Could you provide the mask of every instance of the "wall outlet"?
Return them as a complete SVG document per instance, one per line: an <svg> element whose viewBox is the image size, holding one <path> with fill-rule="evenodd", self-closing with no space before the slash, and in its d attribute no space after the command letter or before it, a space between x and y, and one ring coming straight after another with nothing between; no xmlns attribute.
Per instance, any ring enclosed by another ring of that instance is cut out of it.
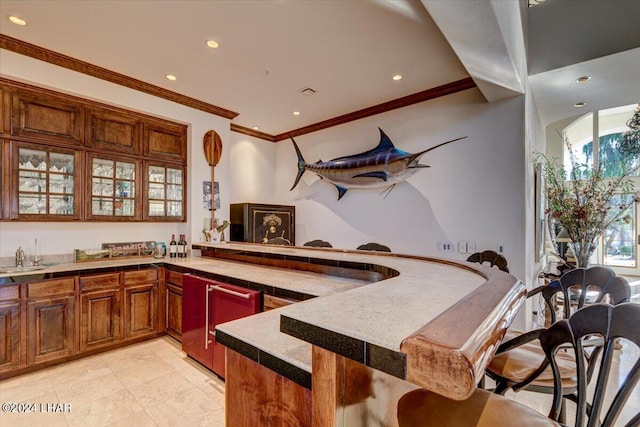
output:
<svg viewBox="0 0 640 427"><path fill-rule="evenodd" d="M502 244L498 244L497 247L497 253L502 254L504 253L504 245Z"/></svg>
<svg viewBox="0 0 640 427"><path fill-rule="evenodd" d="M439 252L455 252L454 247L452 243L448 241L438 241L437 244L437 248Z"/></svg>
<svg viewBox="0 0 640 427"><path fill-rule="evenodd" d="M459 241L458 244L458 253L462 254L466 254L468 249L468 247L467 242L461 241Z"/></svg>

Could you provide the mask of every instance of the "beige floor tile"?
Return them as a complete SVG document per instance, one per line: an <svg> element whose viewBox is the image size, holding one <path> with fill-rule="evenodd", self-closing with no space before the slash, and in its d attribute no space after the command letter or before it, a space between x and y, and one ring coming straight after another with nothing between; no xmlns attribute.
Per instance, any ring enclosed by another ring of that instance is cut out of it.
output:
<svg viewBox="0 0 640 427"><path fill-rule="evenodd" d="M47 369L49 378L54 386L61 386L79 382L83 382L106 375L111 373L111 370L99 355L89 357L80 359Z"/></svg>
<svg viewBox="0 0 640 427"><path fill-rule="evenodd" d="M47 370L39 371L0 381L0 402L21 402L54 392L54 389L48 375Z"/></svg>
<svg viewBox="0 0 640 427"><path fill-rule="evenodd" d="M152 380L165 375L169 372L175 371L172 365L157 358L152 358L120 370L115 370L114 373L127 388L129 388Z"/></svg>
<svg viewBox="0 0 640 427"><path fill-rule="evenodd" d="M156 354L150 351L139 344L133 344L133 348L125 347L104 353L100 355L102 359L111 370L115 372L120 370L127 369L133 366L137 366L149 360L157 358Z"/></svg>
<svg viewBox="0 0 640 427"><path fill-rule="evenodd" d="M191 426L193 422L207 416L213 416L217 412L222 410L212 398L207 397L205 393L195 387L184 391L170 393L161 398L148 396L138 399L152 419L160 426Z"/></svg>
<svg viewBox="0 0 640 427"><path fill-rule="evenodd" d="M124 419L128 419L140 413L145 414L144 410L127 390L120 390L115 393L108 395L96 400L87 400L74 404L71 412L64 414L69 426L96 426L107 425Z"/></svg>
<svg viewBox="0 0 640 427"><path fill-rule="evenodd" d="M204 417L191 421L190 427L225 427L225 421L224 410L212 413L204 416Z"/></svg>
<svg viewBox="0 0 640 427"><path fill-rule="evenodd" d="M27 404L28 412L0 412L0 426L5 427L12 427L59 426L68 426L63 412L51 412L54 408L46 405L60 403L55 392L51 392L27 399L20 403ZM7 399L2 399L2 403L7 403ZM9 402L15 403L13 400Z"/></svg>
<svg viewBox="0 0 640 427"><path fill-rule="evenodd" d="M111 427L156 427L157 425L148 414L144 411L138 412L132 415L127 418L116 421L107 425L103 424L100 426Z"/></svg>
<svg viewBox="0 0 640 427"><path fill-rule="evenodd" d="M81 404L102 398L112 394L126 389L123 383L118 379L114 373L108 371L108 373L85 381L75 382L67 382L59 384L54 384L54 388L58 397L61 402L68 402L75 406Z"/></svg>
<svg viewBox="0 0 640 427"><path fill-rule="evenodd" d="M155 399L160 400L170 398L172 394L185 392L196 387L182 375L172 371L150 381L129 387L128 389L137 401L144 406L143 401Z"/></svg>

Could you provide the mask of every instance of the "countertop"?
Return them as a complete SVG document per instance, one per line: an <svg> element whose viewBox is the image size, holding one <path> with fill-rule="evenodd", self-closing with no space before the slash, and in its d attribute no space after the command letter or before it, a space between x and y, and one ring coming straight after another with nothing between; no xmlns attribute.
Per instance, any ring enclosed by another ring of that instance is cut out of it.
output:
<svg viewBox="0 0 640 427"><path fill-rule="evenodd" d="M491 268L472 263L404 255L330 249L225 243L220 245L194 244L193 248L203 250L209 257L127 259L76 263L62 263L34 272L0 274L0 283L58 277L62 275L99 273L111 269L157 266L175 267L180 271L198 272L269 287L277 292L291 292L302 296L305 301L216 326L218 341L305 387L311 388L311 347L316 345L449 397L462 398L471 392L491 355L524 300L525 288L515 277ZM453 391L451 383L461 384Z"/></svg>
<svg viewBox="0 0 640 427"><path fill-rule="evenodd" d="M279 255L285 260L318 259L382 266L400 275L327 295L268 312L216 326L219 341L226 344L283 375L310 382L311 364L311 343L452 398L460 399L472 392L484 368L524 299L526 291L524 285L511 275L485 266L465 262L391 254L239 244L230 244L225 247L210 246L221 252L266 256L270 259ZM296 367L291 374L274 362L271 355ZM431 354L428 361L423 354ZM208 245L197 245L203 250Z"/></svg>

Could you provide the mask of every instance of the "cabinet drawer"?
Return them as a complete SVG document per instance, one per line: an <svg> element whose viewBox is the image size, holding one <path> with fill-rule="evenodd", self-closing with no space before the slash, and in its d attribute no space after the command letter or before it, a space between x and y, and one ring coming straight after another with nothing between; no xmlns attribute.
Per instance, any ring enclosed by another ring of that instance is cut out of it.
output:
<svg viewBox="0 0 640 427"><path fill-rule="evenodd" d="M3 285L5 286L0 286L0 301L5 300L19 299L19 285Z"/></svg>
<svg viewBox="0 0 640 427"><path fill-rule="evenodd" d="M125 281L124 279L125 286L128 286L134 284L154 282L158 280L157 269L149 269L145 270L125 272Z"/></svg>
<svg viewBox="0 0 640 427"><path fill-rule="evenodd" d="M167 270L166 279L167 282L182 287L183 281L183 274Z"/></svg>
<svg viewBox="0 0 640 427"><path fill-rule="evenodd" d="M119 287L120 281L120 273L110 273L108 274L104 274L88 276L80 277L80 289L84 291L85 290L101 289L110 288L114 288Z"/></svg>
<svg viewBox="0 0 640 427"><path fill-rule="evenodd" d="M27 295L29 298L44 297L71 293L75 293L75 278L66 278L62 279L55 279L29 283L27 287Z"/></svg>
<svg viewBox="0 0 640 427"><path fill-rule="evenodd" d="M271 295L263 294L264 302L263 304L265 312L267 310L274 309L292 304L298 302L297 300L277 297Z"/></svg>

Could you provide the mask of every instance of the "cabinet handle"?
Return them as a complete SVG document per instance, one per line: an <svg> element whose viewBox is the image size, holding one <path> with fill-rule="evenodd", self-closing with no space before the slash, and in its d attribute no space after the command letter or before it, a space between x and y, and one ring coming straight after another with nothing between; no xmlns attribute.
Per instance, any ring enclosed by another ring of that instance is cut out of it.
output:
<svg viewBox="0 0 640 427"><path fill-rule="evenodd" d="M210 334L209 327L209 292L211 292L212 291L214 287L210 285L206 285L205 300L205 350L209 349L208 348L208 345L212 343L213 342L209 340L209 332Z"/></svg>
<svg viewBox="0 0 640 427"><path fill-rule="evenodd" d="M215 329L214 331L209 331L209 334L213 336L214 338L216 335Z"/></svg>
<svg viewBox="0 0 640 427"><path fill-rule="evenodd" d="M251 294L246 294L227 289L223 287L218 285L213 285L212 288L219 291L233 295L239 297L246 299L250 299L251 298Z"/></svg>

